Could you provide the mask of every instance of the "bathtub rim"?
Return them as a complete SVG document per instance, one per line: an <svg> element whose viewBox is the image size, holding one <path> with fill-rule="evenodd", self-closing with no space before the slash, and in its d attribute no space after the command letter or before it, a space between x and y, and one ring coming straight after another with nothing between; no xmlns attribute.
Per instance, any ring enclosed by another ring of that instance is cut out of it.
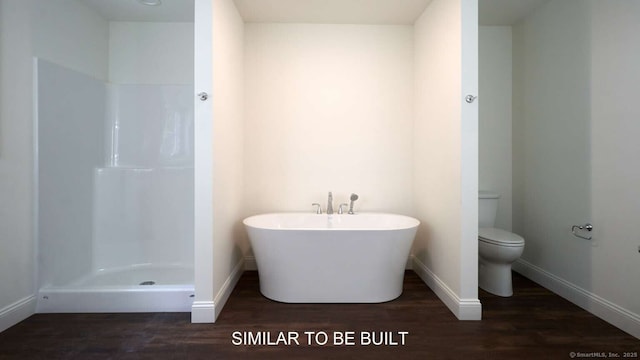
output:
<svg viewBox="0 0 640 360"><path fill-rule="evenodd" d="M242 220L243 225L251 228L263 230L286 231L387 231L402 230L416 228L421 224L420 220L408 215L382 212L364 212L353 214L317 214L305 212L272 212L253 215L246 217ZM267 224L264 218L271 217L277 218L284 216L291 217L295 216L314 217L320 218L321 217L339 219L343 217L348 219L349 217L368 216L393 217L401 220L400 224L383 227L369 227L365 226L349 227L322 227L318 226L284 227L274 222ZM262 222L258 223L255 222L262 220Z"/></svg>

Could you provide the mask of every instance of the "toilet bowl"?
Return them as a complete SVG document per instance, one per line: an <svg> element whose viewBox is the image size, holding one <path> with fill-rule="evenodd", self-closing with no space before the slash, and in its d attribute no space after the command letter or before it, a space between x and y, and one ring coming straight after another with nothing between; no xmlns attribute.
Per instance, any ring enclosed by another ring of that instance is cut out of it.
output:
<svg viewBox="0 0 640 360"><path fill-rule="evenodd" d="M512 265L521 255L524 249L524 239L518 235L496 228L480 228L478 232L479 248L479 287L488 292L499 296L508 297L513 295L511 269Z"/></svg>
<svg viewBox="0 0 640 360"><path fill-rule="evenodd" d="M511 270L512 264L520 257L523 252L525 243L524 239L519 235L494 227L498 205L499 194L486 191L479 191L479 228L478 232L479 264L479 287L488 292L499 296L508 297L513 295Z"/></svg>

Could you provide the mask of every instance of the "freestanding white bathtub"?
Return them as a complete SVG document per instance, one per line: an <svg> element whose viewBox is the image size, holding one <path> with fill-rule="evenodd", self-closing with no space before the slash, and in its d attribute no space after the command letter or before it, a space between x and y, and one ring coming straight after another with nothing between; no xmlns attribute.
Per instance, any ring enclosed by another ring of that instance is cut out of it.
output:
<svg viewBox="0 0 640 360"><path fill-rule="evenodd" d="M375 303L393 300L401 295L405 267L419 223L416 219L402 215L367 213L352 215L323 215L300 213L275 213L248 217L244 221L256 259L259 274L261 294L273 300L290 303Z"/></svg>

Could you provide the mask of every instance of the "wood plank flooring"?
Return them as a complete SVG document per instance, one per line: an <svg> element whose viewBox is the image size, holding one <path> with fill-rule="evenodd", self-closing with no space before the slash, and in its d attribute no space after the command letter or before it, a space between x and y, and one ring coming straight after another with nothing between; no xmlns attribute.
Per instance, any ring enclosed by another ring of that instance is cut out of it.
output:
<svg viewBox="0 0 640 360"><path fill-rule="evenodd" d="M191 324L189 313L73 314L37 314L0 334L0 359L563 359L617 355L621 358L637 358L640 353L640 341L522 277L514 273L514 297L502 298L480 291L480 297L483 307L483 321L458 321L428 287L413 272L407 271L405 278L403 294L396 300L381 304L285 304L272 301L260 296L257 272L245 272L215 324ZM268 332L274 345L233 345L243 339L233 332L249 332L254 336ZM333 345L334 333L353 335L353 345ZM291 337L278 342L278 332L291 332ZM376 335L368 341L384 342L382 345L367 344L367 335ZM304 332L314 332L310 345ZM321 345L325 340L321 332L327 333L326 345ZM292 340L296 333L299 346Z"/></svg>

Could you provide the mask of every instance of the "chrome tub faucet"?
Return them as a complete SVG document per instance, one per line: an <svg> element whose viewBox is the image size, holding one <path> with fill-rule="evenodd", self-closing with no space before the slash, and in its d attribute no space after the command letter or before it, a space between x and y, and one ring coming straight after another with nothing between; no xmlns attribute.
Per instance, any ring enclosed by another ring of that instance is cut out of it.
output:
<svg viewBox="0 0 640 360"><path fill-rule="evenodd" d="M318 203L312 203L312 206L317 206L316 213L317 214L322 214L322 212L321 205Z"/></svg>
<svg viewBox="0 0 640 360"><path fill-rule="evenodd" d="M349 207L348 214L354 215L353 209L355 200L359 199L357 194L351 194L350 199L350 203L342 203L339 205L338 214L344 214L345 210L342 209ZM334 215L333 204L333 197L332 192L328 192L328 198L326 212L327 215ZM321 204L317 203L311 203L314 207L316 214L323 214Z"/></svg>
<svg viewBox="0 0 640 360"><path fill-rule="evenodd" d="M344 207L346 208L349 204L347 203L343 203L339 205L338 215L339 214L343 214L344 213L343 208Z"/></svg>

